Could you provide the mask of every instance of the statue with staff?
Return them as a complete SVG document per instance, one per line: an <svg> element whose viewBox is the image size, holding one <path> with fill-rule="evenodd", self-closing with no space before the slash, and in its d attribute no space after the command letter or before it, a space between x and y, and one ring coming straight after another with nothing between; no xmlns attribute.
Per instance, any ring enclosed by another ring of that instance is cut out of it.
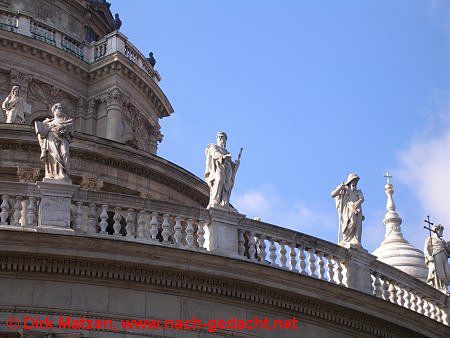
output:
<svg viewBox="0 0 450 338"><path fill-rule="evenodd" d="M338 213L339 226L338 235L338 244L347 247L353 246L361 248L362 222L364 218L362 211L362 204L364 201L364 197L361 190L357 189L357 185L360 179L358 175L354 173L350 173L348 176L346 181L336 187L331 193L331 197L335 199L336 206Z"/></svg>
<svg viewBox="0 0 450 338"><path fill-rule="evenodd" d="M45 180L51 181L57 183L64 183L71 184L69 165L69 144L72 140L73 136L73 120L65 114L61 103L57 103L52 106L51 111L54 117L45 119L42 123L39 121L35 122L35 128L41 149L41 153L40 160L44 163L45 171Z"/></svg>
<svg viewBox="0 0 450 338"><path fill-rule="evenodd" d="M440 224L433 227L434 223L430 222L429 216L427 216L425 229L429 230L429 236L425 241L424 249L425 259L425 263L428 268L428 272L427 283L439 290L447 294L448 294L447 286L450 278L450 273L448 264L448 260L450 253L450 248L449 243L442 238L444 227Z"/></svg>
<svg viewBox="0 0 450 338"><path fill-rule="evenodd" d="M208 145L205 150L206 160L205 178L210 190L210 197L208 207L209 208L215 207L229 209L234 209L229 205L230 197L234 184L236 174L240 164L240 160L242 153L242 147L240 150L237 160L233 161L231 155L226 148L227 136L225 132L222 131L217 133L217 143Z"/></svg>

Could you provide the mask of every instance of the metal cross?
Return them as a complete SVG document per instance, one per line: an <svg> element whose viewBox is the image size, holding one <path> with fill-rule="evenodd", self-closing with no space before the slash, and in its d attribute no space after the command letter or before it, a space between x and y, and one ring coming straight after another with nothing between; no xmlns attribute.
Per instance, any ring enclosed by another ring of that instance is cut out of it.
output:
<svg viewBox="0 0 450 338"><path fill-rule="evenodd" d="M390 178L393 178L389 173L387 170L384 176L387 180L387 183L390 184Z"/></svg>
<svg viewBox="0 0 450 338"><path fill-rule="evenodd" d="M425 229L429 230L430 239L432 237L431 233L434 232L436 232L430 227L435 224L434 223L430 221L430 216L428 215L426 220L423 221L428 224L428 226L424 226Z"/></svg>

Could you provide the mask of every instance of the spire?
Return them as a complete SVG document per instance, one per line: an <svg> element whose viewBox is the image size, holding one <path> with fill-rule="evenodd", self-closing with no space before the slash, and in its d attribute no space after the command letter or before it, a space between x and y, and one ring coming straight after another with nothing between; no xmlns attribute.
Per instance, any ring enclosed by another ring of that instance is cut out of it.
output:
<svg viewBox="0 0 450 338"><path fill-rule="evenodd" d="M385 192L387 196L386 209L386 213L383 221L386 230L385 237L381 244L373 253L380 261L395 267L409 274L414 277L424 281L427 276L427 269L425 265L423 252L411 245L404 237L401 230L402 219L396 211L396 206L393 199L394 189L391 181L392 177L387 172L384 176L387 180L385 187Z"/></svg>
<svg viewBox="0 0 450 338"><path fill-rule="evenodd" d="M391 177L387 171L384 177L386 178L387 182L385 186L385 192L387 196L386 211L387 211L383 220L383 222L386 228L385 239L384 241L399 240L404 240L403 235L401 229L402 219L396 211L396 206L393 197L394 191L393 186L390 181Z"/></svg>

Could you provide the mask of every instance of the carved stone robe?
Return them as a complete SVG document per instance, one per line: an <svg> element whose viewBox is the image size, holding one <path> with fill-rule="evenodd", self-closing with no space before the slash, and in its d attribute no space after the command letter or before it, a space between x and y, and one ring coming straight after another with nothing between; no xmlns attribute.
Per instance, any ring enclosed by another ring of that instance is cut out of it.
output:
<svg viewBox="0 0 450 338"><path fill-rule="evenodd" d="M36 122L36 130L41 148L41 160L45 166L45 178L47 178L64 181L70 181L69 174L69 144L72 140L73 130L73 119L53 118L51 119L47 119L42 122Z"/></svg>
<svg viewBox="0 0 450 338"><path fill-rule="evenodd" d="M232 189L234 185L234 181L237 169L237 164L230 159L232 158L224 156L230 154L226 149L215 144L209 144L205 150L206 160L205 180L210 188L210 198L208 208L220 206L229 206L229 201Z"/></svg>
<svg viewBox="0 0 450 338"><path fill-rule="evenodd" d="M25 114L29 109L29 105L25 102L23 98L19 96L13 96L10 93L2 104L2 108L5 112L6 116L6 123L16 123L21 124L25 123Z"/></svg>
<svg viewBox="0 0 450 338"><path fill-rule="evenodd" d="M345 188L344 193L339 193L340 185L332 192L332 196L335 198L336 206L338 212L339 220L342 228L343 242L361 243L362 225L363 217L361 204L365 201L361 190L358 189L353 192L347 185Z"/></svg>
<svg viewBox="0 0 450 338"><path fill-rule="evenodd" d="M433 234L432 238L428 237L425 242L424 252L425 256L425 262L428 268L428 272L427 283L442 291L447 292L447 284L450 278L450 274L448 264L448 259L450 251L450 247L446 241L440 238Z"/></svg>

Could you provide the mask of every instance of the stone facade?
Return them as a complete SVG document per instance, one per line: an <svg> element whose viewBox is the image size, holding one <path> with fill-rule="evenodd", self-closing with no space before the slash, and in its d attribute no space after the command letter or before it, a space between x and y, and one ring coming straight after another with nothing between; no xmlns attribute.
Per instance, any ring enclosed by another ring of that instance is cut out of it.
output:
<svg viewBox="0 0 450 338"><path fill-rule="evenodd" d="M105 0L0 1L0 100L4 100L13 86L19 86L32 110L24 124L0 123L0 337L81 337L128 338L132 336L166 337L445 337L449 331L449 296L363 251L341 246L305 234L247 218L232 208L208 208L209 190L206 183L184 169L156 155L158 143L162 141L159 121L174 111L158 84L161 78L148 59L120 32ZM75 128L70 145L70 180L64 183L46 182L40 158L40 148L33 124L48 117L49 108L56 102L62 103ZM251 320L256 317L292 323L296 319L299 330L235 330L228 328L207 329L218 320ZM25 317L50 321L68 317L110 322L111 326L92 329L47 328L42 325L24 328ZM194 318L207 324L200 329L182 331L169 327L159 330L140 330L122 324L127 320L190 320Z"/></svg>

